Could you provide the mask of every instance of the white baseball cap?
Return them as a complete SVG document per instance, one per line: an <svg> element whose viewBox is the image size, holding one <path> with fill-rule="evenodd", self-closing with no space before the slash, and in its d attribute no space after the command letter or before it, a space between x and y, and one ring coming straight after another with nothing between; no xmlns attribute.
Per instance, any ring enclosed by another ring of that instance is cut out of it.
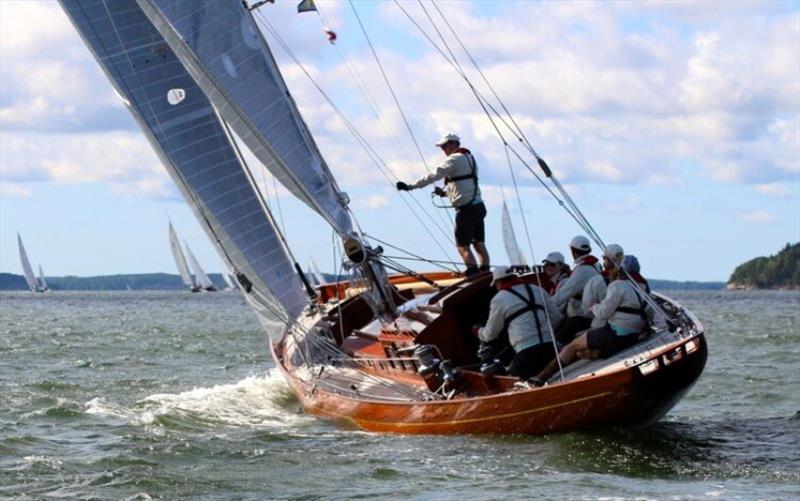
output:
<svg viewBox="0 0 800 501"><path fill-rule="evenodd" d="M620 263L624 256L624 250L620 245L616 244L609 244L606 248L604 255L616 263Z"/></svg>
<svg viewBox="0 0 800 501"><path fill-rule="evenodd" d="M580 250L587 251L591 251L591 247L589 239L584 236L580 235L574 237L570 243L570 247Z"/></svg>
<svg viewBox="0 0 800 501"><path fill-rule="evenodd" d="M564 255L559 252L550 252L542 262L545 263L564 263Z"/></svg>
<svg viewBox="0 0 800 501"><path fill-rule="evenodd" d="M460 138L457 134L450 132L446 132L435 144L438 148L449 142L454 141L460 143Z"/></svg>
<svg viewBox="0 0 800 501"><path fill-rule="evenodd" d="M497 266L493 271L492 276L492 280L490 284L492 287L498 281L516 275L511 267L507 266Z"/></svg>

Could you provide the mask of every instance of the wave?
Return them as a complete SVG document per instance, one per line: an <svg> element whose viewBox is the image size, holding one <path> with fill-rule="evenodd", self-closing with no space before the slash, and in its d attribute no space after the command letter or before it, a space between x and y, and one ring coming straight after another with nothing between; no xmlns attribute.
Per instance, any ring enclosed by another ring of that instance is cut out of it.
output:
<svg viewBox="0 0 800 501"><path fill-rule="evenodd" d="M235 383L218 385L207 388L197 388L183 392L154 394L140 400L130 407L111 402L101 397L92 399L85 404L86 413L120 419L137 424L163 428L202 429L213 426L261 428L277 431L288 431L313 422L312 418L299 413L296 402L287 385L278 371L272 370L263 376L249 376Z"/></svg>

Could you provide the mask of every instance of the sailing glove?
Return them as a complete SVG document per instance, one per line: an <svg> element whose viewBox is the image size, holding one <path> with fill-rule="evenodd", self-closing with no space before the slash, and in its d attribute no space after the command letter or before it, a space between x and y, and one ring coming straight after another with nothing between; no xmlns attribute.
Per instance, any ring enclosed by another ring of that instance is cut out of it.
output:
<svg viewBox="0 0 800 501"><path fill-rule="evenodd" d="M397 181L396 186L397 190L402 191L411 191L411 188L405 183L401 181Z"/></svg>
<svg viewBox="0 0 800 501"><path fill-rule="evenodd" d="M446 197L447 195L446 191L440 187L436 186L434 189L433 194L440 197Z"/></svg>

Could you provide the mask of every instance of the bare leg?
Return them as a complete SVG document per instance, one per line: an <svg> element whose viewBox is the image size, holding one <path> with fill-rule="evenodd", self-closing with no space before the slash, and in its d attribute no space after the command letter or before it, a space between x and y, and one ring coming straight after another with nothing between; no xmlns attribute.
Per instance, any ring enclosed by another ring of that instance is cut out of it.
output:
<svg viewBox="0 0 800 501"><path fill-rule="evenodd" d="M484 242L474 242L473 245L478 256L478 261L481 266L489 266L490 262L490 258Z"/></svg>
<svg viewBox="0 0 800 501"><path fill-rule="evenodd" d="M469 246L456 246L459 254L467 267L472 267L476 266L476 262L474 257L471 251Z"/></svg>
<svg viewBox="0 0 800 501"><path fill-rule="evenodd" d="M558 356L561 361L561 366L567 366L576 360L578 351L588 350L586 339L586 335L585 333L575 339L562 349ZM543 381L547 381L558 369L558 363L556 359L553 359L536 377Z"/></svg>

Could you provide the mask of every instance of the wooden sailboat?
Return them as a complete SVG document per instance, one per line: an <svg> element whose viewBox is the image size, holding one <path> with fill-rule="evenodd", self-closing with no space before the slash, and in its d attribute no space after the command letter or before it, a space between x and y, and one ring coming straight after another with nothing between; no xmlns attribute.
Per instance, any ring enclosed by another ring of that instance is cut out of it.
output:
<svg viewBox="0 0 800 501"><path fill-rule="evenodd" d="M477 343L470 326L485 321L493 291L487 272L466 278L457 272L386 274L381 248L373 247L353 222L353 214L296 107L248 5L237 0L202 3L189 0L118 0L111 10L100 0L60 0L64 9L146 135L240 285L244 295L270 336L271 355L304 408L310 413L347 422L366 430L409 433L544 433L597 427L642 425L659 419L685 395L704 369L707 353L702 324L674 300L658 294L645 299L670 322L640 343L606 360L575 362L538 389L506 376L483 376L478 370ZM274 219L232 134L297 198L322 217L338 235L354 279L311 287ZM548 179L562 189L549 168L531 147L530 151ZM547 280L536 266L522 279L539 284Z"/></svg>

